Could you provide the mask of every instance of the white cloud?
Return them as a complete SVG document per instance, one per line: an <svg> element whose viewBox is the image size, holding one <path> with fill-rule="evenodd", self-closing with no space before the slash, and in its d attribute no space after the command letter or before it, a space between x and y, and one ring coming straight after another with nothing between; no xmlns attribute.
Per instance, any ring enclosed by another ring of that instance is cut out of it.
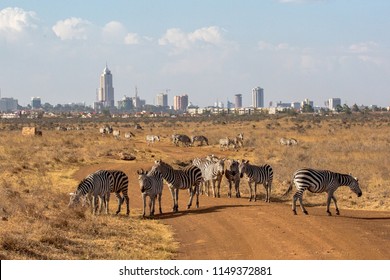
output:
<svg viewBox="0 0 390 280"><path fill-rule="evenodd" d="M277 51L290 50L294 50L295 48L291 46L287 43L283 43L275 44L277 45L267 42L263 41L259 41L258 44L258 49L262 51Z"/></svg>
<svg viewBox="0 0 390 280"><path fill-rule="evenodd" d="M0 37L4 36L6 40L14 41L23 36L30 30L34 30L38 28L37 24L38 20L36 13L32 11L26 11L20 8L14 7L16 8L8 7L0 11Z"/></svg>
<svg viewBox="0 0 390 280"><path fill-rule="evenodd" d="M223 37L223 32L219 27L215 26L201 28L189 33L184 32L178 28L174 28L168 29L164 35L158 41L159 45L170 45L174 47L177 52L189 49L195 46L202 47L209 45L214 45L214 46L222 44L224 42Z"/></svg>
<svg viewBox="0 0 390 280"><path fill-rule="evenodd" d="M72 17L67 19L58 21L52 28L53 31L56 35L58 37L62 40L75 40L73 39L82 40L86 40L89 38L90 32L92 28L92 23L86 20L79 18Z"/></svg>
<svg viewBox="0 0 390 280"><path fill-rule="evenodd" d="M359 54L363 53L367 53L372 51L379 46L378 45L378 44L372 41L368 41L370 42L362 42L350 45L349 47L349 51L352 53L359 53Z"/></svg>
<svg viewBox="0 0 390 280"><path fill-rule="evenodd" d="M104 40L113 43L118 43L118 42L122 43L127 33L127 31L123 24L119 22L115 21L111 21L104 26L102 30L102 35Z"/></svg>
<svg viewBox="0 0 390 280"><path fill-rule="evenodd" d="M134 33L129 33L125 36L124 41L124 43L127 45L136 45L140 43L140 39L138 34Z"/></svg>

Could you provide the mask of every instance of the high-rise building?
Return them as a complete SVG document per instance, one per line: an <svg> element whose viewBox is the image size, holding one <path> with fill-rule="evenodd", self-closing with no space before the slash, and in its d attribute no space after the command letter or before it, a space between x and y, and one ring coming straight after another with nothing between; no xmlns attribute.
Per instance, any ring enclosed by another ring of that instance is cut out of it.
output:
<svg viewBox="0 0 390 280"><path fill-rule="evenodd" d="M100 87L98 91L98 102L102 103L103 107L107 108L111 108L114 107L114 97L113 78L111 72L106 65L100 77Z"/></svg>
<svg viewBox="0 0 390 280"><path fill-rule="evenodd" d="M42 106L41 102L41 98L39 97L32 97L31 100L31 105L32 109L40 109Z"/></svg>
<svg viewBox="0 0 390 280"><path fill-rule="evenodd" d="M242 94L236 94L235 97L235 108L242 108Z"/></svg>
<svg viewBox="0 0 390 280"><path fill-rule="evenodd" d="M168 95L163 93L161 93L156 96L156 106L158 106L167 107L168 105Z"/></svg>
<svg viewBox="0 0 390 280"><path fill-rule="evenodd" d="M264 89L260 88L262 87L257 87L252 89L252 106L255 108L264 107Z"/></svg>
<svg viewBox="0 0 390 280"><path fill-rule="evenodd" d="M18 106L18 100L13 98L0 98L0 112L9 112L16 111Z"/></svg>
<svg viewBox="0 0 390 280"><path fill-rule="evenodd" d="M336 106L341 106L341 99L339 98L330 98L326 103L327 107L331 110L334 110L338 107Z"/></svg>
<svg viewBox="0 0 390 280"><path fill-rule="evenodd" d="M188 95L184 94L186 95L178 96L174 96L173 105L174 110L179 111L186 111L187 108L189 103Z"/></svg>

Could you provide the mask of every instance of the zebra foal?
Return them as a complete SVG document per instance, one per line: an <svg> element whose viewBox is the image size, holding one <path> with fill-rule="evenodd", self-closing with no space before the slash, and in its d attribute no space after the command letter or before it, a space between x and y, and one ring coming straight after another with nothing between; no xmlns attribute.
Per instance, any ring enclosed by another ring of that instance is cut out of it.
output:
<svg viewBox="0 0 390 280"><path fill-rule="evenodd" d="M151 171L147 172L142 169L137 171L139 184L140 186L140 190L142 194L143 206L143 217L145 217L146 199L148 195L150 199L149 208L150 217L154 217L155 207L155 202L157 196L159 205L159 211L162 215L161 200L163 188L163 179L161 174L157 171L152 169Z"/></svg>
<svg viewBox="0 0 390 280"><path fill-rule="evenodd" d="M172 196L173 202L173 211L178 213L178 199L179 189L188 189L190 194L190 198L186 208L188 209L191 207L194 194L196 194L196 207L199 208L199 186L202 181L202 175L201 170L197 167L193 165L188 166L180 170L175 169L167 163L161 160L157 160L151 169L159 171L166 182L167 181Z"/></svg>
<svg viewBox="0 0 390 280"><path fill-rule="evenodd" d="M263 184L266 191L266 195L265 202L270 202L271 190L273 178L273 170L271 166L267 164L261 166L251 165L248 160L242 160L239 166L240 178L242 178L244 174L246 175L250 192L250 196L249 201L256 201L257 197L257 184ZM252 190L252 183L254 183L254 190Z"/></svg>
<svg viewBox="0 0 390 280"><path fill-rule="evenodd" d="M297 190L293 197L292 204L292 210L295 216L297 215L296 208L296 201L299 200L302 212L307 215L308 213L302 202L302 197L305 190L308 190L313 193L318 193L327 192L327 204L326 211L330 217L331 216L330 207L331 199L334 202L336 210L336 215L340 214L334 192L341 186L348 186L359 198L362 194L357 178L350 175L338 173L327 170L319 170L306 168L297 170L293 175L292 181L288 189L284 195L286 195L291 191L294 183Z"/></svg>

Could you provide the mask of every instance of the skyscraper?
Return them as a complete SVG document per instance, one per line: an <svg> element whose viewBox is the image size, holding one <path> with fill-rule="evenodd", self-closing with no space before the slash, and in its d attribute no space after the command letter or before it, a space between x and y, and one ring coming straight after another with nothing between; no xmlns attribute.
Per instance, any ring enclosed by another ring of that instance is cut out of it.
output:
<svg viewBox="0 0 390 280"><path fill-rule="evenodd" d="M264 107L264 89L260 87L257 87L252 89L252 106L255 108Z"/></svg>
<svg viewBox="0 0 390 280"><path fill-rule="evenodd" d="M242 94L236 94L235 97L235 108L242 108Z"/></svg>
<svg viewBox="0 0 390 280"><path fill-rule="evenodd" d="M186 111L187 108L189 103L188 95L184 94L186 95L178 96L174 96L174 105L173 103L174 110L179 111Z"/></svg>
<svg viewBox="0 0 390 280"><path fill-rule="evenodd" d="M167 107L168 105L168 95L163 93L161 93L157 95L156 100L156 106L158 106Z"/></svg>
<svg viewBox="0 0 390 280"><path fill-rule="evenodd" d="M100 87L98 93L98 102L102 103L103 107L107 108L111 108L114 107L114 95L113 80L111 72L106 65L100 77Z"/></svg>

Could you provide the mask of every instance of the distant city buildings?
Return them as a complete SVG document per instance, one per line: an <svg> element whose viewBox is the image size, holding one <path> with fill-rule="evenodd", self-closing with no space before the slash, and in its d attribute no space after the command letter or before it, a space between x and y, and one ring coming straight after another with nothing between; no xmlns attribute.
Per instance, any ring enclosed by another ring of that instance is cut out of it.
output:
<svg viewBox="0 0 390 280"><path fill-rule="evenodd" d="M17 110L18 106L18 100L13 98L0 98L0 112L12 112Z"/></svg>
<svg viewBox="0 0 390 280"><path fill-rule="evenodd" d="M168 95L163 93L161 93L156 96L156 106L167 107L168 107Z"/></svg>
<svg viewBox="0 0 390 280"><path fill-rule="evenodd" d="M252 107L257 108L263 108L264 106L264 89L260 87L257 87L252 89Z"/></svg>

